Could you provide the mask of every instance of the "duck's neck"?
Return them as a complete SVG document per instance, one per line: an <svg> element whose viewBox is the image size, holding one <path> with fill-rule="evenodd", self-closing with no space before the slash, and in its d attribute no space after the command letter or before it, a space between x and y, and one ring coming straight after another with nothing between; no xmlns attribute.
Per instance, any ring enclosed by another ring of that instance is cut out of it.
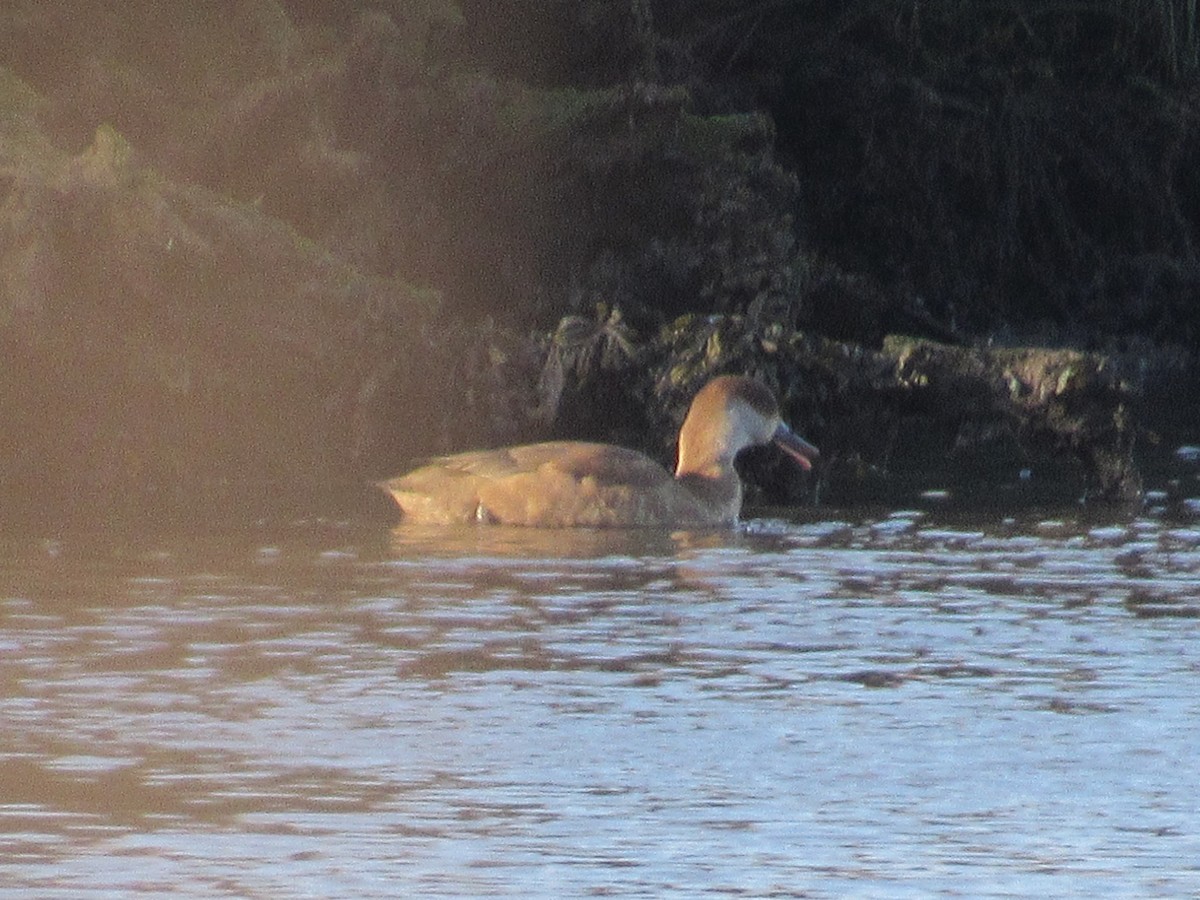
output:
<svg viewBox="0 0 1200 900"><path fill-rule="evenodd" d="M709 409L699 397L689 411L680 432L677 465L674 476L704 508L707 516L714 522L725 523L735 522L740 512L742 494L741 483L733 463L734 452L730 449L741 445L734 439L733 430L736 422L723 411Z"/></svg>
<svg viewBox="0 0 1200 900"><path fill-rule="evenodd" d="M742 486L736 471L732 465L722 466L714 465L702 471L676 471L676 480L701 504L712 521L719 523L731 523L736 521L740 513L742 498Z"/></svg>

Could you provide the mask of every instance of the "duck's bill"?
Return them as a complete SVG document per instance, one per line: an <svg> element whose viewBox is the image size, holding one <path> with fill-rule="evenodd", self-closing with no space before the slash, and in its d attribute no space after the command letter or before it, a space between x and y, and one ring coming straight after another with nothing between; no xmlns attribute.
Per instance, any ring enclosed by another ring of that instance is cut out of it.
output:
<svg viewBox="0 0 1200 900"><path fill-rule="evenodd" d="M795 433L784 423L780 423L773 436L773 442L797 462L804 470L811 470L814 462L820 455L818 448L805 440Z"/></svg>

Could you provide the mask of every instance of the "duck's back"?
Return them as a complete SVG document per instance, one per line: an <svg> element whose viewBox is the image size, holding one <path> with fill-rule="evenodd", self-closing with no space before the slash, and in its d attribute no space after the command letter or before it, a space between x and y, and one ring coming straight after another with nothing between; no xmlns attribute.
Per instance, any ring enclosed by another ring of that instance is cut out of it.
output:
<svg viewBox="0 0 1200 900"><path fill-rule="evenodd" d="M421 468L381 485L395 497L407 522L422 524L448 524L477 521L548 527L591 526L623 526L715 523L711 512L666 470L644 454L621 447L593 443L560 441L465 453L438 459Z"/></svg>

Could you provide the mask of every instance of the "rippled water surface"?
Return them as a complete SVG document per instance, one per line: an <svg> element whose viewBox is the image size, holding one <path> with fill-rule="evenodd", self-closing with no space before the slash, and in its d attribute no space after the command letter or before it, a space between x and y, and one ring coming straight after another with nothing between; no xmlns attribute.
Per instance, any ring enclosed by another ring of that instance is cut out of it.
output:
<svg viewBox="0 0 1200 900"><path fill-rule="evenodd" d="M349 530L317 527L213 537L111 536L8 537L0 551L0 897L106 897L142 894L226 897L563 896L1197 896L1200 883L1200 522L1186 503L1179 516L1148 509L1083 518L1079 510L1024 516L898 511L853 516L826 512L795 523L761 518L732 533Z"/></svg>

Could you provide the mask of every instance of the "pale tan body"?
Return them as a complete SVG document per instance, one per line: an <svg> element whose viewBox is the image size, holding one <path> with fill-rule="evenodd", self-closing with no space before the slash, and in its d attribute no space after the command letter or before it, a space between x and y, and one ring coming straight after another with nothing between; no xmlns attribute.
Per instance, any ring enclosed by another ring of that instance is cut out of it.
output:
<svg viewBox="0 0 1200 900"><path fill-rule="evenodd" d="M561 441L466 453L446 457L380 485L396 499L406 522L422 524L497 523L545 527L597 527L729 525L738 520L743 490L732 460L746 446L776 441L806 467L817 450L792 434L781 421L775 400L767 389L752 379L724 376L711 381L696 397L680 432L679 462L674 475L645 455L629 449L596 443Z"/></svg>

